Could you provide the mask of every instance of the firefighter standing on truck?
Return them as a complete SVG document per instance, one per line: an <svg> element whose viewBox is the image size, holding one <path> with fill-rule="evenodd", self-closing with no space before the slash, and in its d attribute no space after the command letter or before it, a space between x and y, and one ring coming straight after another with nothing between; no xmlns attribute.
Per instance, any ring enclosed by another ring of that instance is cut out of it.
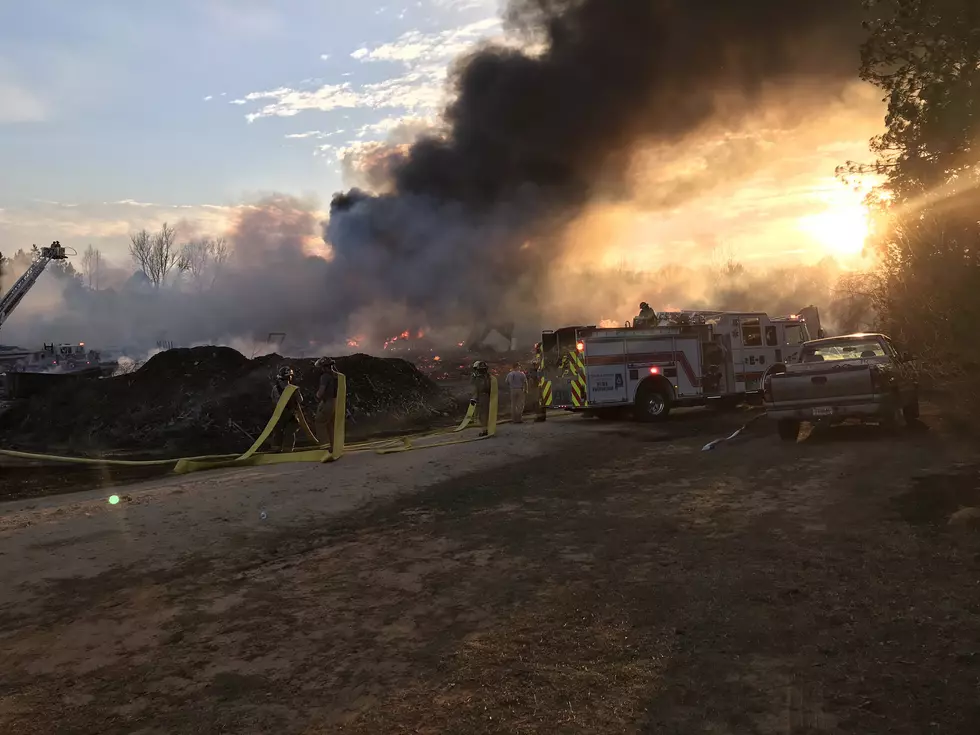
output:
<svg viewBox="0 0 980 735"><path fill-rule="evenodd" d="M320 370L320 376L318 388L316 393L317 405L315 417L315 431L318 442L328 445L328 450L333 451L337 390L338 392L338 383L336 363L332 358L322 357L315 362L315 367Z"/></svg>
<svg viewBox="0 0 980 735"><path fill-rule="evenodd" d="M485 437L488 433L491 387L491 376L489 372L489 367L485 361L478 360L473 363L471 373L473 389L471 404L475 406L479 423L482 428L480 435Z"/></svg>
<svg viewBox="0 0 980 735"><path fill-rule="evenodd" d="M300 424L298 414L302 409L302 396L298 388L290 398L271 436L272 452L279 452L293 451L295 449L296 437ZM289 366L281 366L278 371L272 387L271 396L274 405L278 405L280 398L288 386L292 384L294 372Z"/></svg>

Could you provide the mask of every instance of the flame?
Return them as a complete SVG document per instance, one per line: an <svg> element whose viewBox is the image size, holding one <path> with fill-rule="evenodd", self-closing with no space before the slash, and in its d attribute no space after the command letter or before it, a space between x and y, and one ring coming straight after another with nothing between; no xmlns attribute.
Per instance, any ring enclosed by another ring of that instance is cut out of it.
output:
<svg viewBox="0 0 980 735"><path fill-rule="evenodd" d="M614 320L608 319L602 319L599 323L599 328L616 328L621 325Z"/></svg>
<svg viewBox="0 0 980 735"><path fill-rule="evenodd" d="M433 357L434 361L440 361L441 359L441 357L437 355Z"/></svg>
<svg viewBox="0 0 980 735"><path fill-rule="evenodd" d="M347 345L350 347L358 347L360 346L359 339L357 338L351 338L347 340Z"/></svg>
<svg viewBox="0 0 980 735"><path fill-rule="evenodd" d="M665 312L680 312L681 310L680 308L668 305L663 308L664 313Z"/></svg>
<svg viewBox="0 0 980 735"><path fill-rule="evenodd" d="M400 334L385 340L383 348L387 350L392 343L399 340L405 340L410 338L410 334L409 330L405 330Z"/></svg>

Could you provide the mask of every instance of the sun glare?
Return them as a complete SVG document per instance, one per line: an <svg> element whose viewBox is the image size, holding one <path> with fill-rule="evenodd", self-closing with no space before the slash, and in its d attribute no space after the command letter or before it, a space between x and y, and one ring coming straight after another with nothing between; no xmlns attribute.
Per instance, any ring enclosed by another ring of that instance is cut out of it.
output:
<svg viewBox="0 0 980 735"><path fill-rule="evenodd" d="M867 209L864 205L857 202L830 205L824 212L802 218L799 222L800 229L808 234L830 254L847 257L860 255L870 232L870 227Z"/></svg>

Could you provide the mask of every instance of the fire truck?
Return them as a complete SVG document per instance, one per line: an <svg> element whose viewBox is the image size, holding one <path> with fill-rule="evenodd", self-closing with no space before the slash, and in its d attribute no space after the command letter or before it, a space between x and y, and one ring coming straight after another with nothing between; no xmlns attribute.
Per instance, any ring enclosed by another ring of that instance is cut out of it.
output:
<svg viewBox="0 0 980 735"><path fill-rule="evenodd" d="M537 350L543 373L543 400L549 407L588 412L601 416L631 408L635 417L646 422L664 420L673 408L731 402L760 391L767 372L794 359L801 344L811 338L805 317L796 315L772 318L761 312L680 311L662 315L655 326L608 328L594 326L571 326L544 332Z"/></svg>

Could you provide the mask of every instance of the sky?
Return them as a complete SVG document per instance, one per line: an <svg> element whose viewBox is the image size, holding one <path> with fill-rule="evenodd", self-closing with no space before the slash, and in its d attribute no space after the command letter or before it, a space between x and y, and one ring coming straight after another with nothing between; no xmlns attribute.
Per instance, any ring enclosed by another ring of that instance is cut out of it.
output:
<svg viewBox="0 0 980 735"><path fill-rule="evenodd" d="M116 0L36 0L0 6L0 253L57 239L80 252L92 243L113 260L125 262L129 232L166 222L189 222L188 232L219 235L240 206L273 191L311 198L324 207L333 193L345 187L343 158L371 141L385 141L403 119L433 119L446 101L445 77L451 61L478 41L501 34L497 0L195 0L121 3ZM698 136L673 150L648 152L652 205L601 213L594 223L608 234L598 251L583 239L578 248L605 265L658 253L700 252L716 246L734 251L743 260L852 254L860 248L860 196L834 180L834 167L850 158L867 159L867 139L882 127L881 95L857 82L802 124L787 128L778 114L761 113L750 129ZM703 179L707 169L715 180L692 197L659 201L677 182L658 173L668 169Z"/></svg>

